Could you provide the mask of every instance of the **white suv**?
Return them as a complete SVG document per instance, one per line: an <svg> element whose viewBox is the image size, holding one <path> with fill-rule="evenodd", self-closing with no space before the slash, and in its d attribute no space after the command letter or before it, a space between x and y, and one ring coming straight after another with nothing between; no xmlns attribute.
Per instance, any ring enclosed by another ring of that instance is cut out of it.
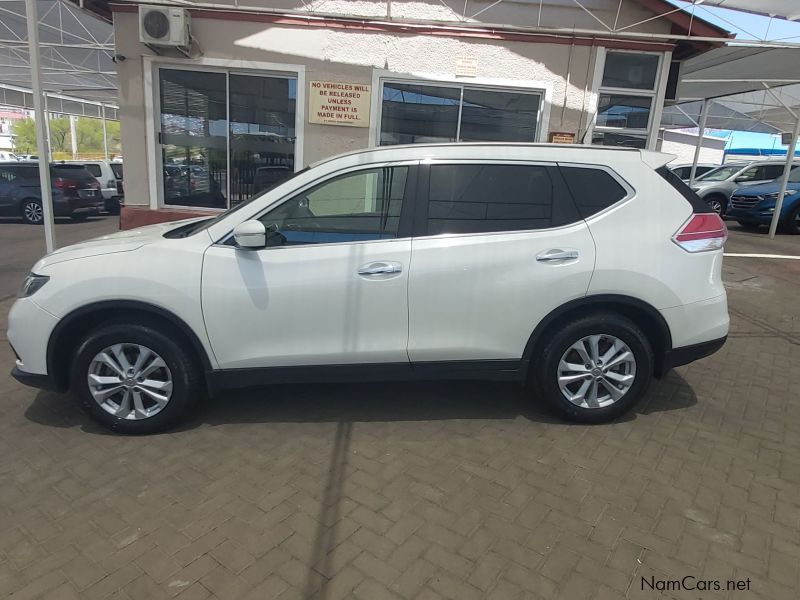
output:
<svg viewBox="0 0 800 600"><path fill-rule="evenodd" d="M113 215L119 214L121 197L119 190L118 180L122 178L117 176L122 170L115 165L121 165L121 163L117 163L107 160L86 160L82 161L67 161L72 163L84 165L101 186L101 190L104 202L104 207L107 212Z"/></svg>
<svg viewBox="0 0 800 600"><path fill-rule="evenodd" d="M544 145L449 144L385 147L338 156L297 173L293 178L220 216L152 226L118 233L58 250L34 265L9 316L8 337L18 356L13 374L24 383L63 391L70 388L96 420L117 431L143 434L168 427L185 414L205 387L212 396L221 389L276 382L453 378L499 379L533 383L533 398L544 400L563 417L580 422L602 422L619 416L641 400L652 377L715 351L724 343L730 323L721 275L722 249L727 233L723 222L664 166L672 156L636 150Z"/></svg>

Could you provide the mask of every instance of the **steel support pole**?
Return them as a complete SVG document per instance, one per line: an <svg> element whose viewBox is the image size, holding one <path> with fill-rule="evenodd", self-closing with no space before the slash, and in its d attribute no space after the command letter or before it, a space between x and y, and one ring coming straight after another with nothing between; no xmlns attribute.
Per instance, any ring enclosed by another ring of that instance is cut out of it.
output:
<svg viewBox="0 0 800 600"><path fill-rule="evenodd" d="M38 13L37 0L25 0L27 23L28 45L30 61L34 108L40 183L43 214L46 250L50 254L55 248L55 239L52 194L49 161L49 152L46 135L46 113L44 109L39 48Z"/></svg>
<svg viewBox="0 0 800 600"><path fill-rule="evenodd" d="M108 145L107 128L105 113L105 106L101 104L101 113L102 123L103 139L104 155L105 161L109 159Z"/></svg>
<svg viewBox="0 0 800 600"><path fill-rule="evenodd" d="M78 155L78 148L76 126L77 117L73 115L69 115L70 131L70 139L72 159L77 161Z"/></svg>
<svg viewBox="0 0 800 600"><path fill-rule="evenodd" d="M780 220L784 197L787 188L789 175L792 169L792 163L794 159L796 146L800 135L800 117L798 117L787 151L787 156L783 174L781 178L781 185L772 219L770 224L769 233L770 238L774 238Z"/></svg>
<svg viewBox="0 0 800 600"><path fill-rule="evenodd" d="M694 154L689 183L690 187L695 184L696 170L704 137L708 115L710 111L710 107L712 100L703 100L701 107L701 111L699 123L698 138Z"/></svg>
<svg viewBox="0 0 800 600"><path fill-rule="evenodd" d="M44 94L44 100L45 126L45 133L46 145L48 152L52 152L52 147L50 127L49 121L50 119L50 114L48 110L48 98L47 94ZM48 155L46 160L51 161L52 157Z"/></svg>

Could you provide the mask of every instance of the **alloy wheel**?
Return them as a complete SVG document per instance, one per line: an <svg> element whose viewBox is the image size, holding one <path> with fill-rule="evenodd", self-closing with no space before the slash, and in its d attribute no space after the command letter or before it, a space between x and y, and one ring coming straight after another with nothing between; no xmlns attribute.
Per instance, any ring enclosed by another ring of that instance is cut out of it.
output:
<svg viewBox="0 0 800 600"><path fill-rule="evenodd" d="M127 343L120 343L105 348L96 354L89 365L87 379L90 392L97 404L107 412L119 418L129 420L139 420L149 418L161 412L167 405L172 395L173 386L172 375L164 360L151 349L139 344Z"/></svg>
<svg viewBox="0 0 800 600"><path fill-rule="evenodd" d="M558 385L565 398L575 405L584 408L603 408L620 400L628 391L634 383L636 372L636 360L629 346L619 338L605 334L598 334L584 337L567 348L560 360L558 370Z"/></svg>
<svg viewBox="0 0 800 600"><path fill-rule="evenodd" d="M29 202L24 205L23 209L24 215L27 220L32 223L40 223L43 219L43 211L42 207L39 203L35 202Z"/></svg>
<svg viewBox="0 0 800 600"><path fill-rule="evenodd" d="M709 203L709 207L716 213L721 216L722 210L722 203L718 200L711 200Z"/></svg>

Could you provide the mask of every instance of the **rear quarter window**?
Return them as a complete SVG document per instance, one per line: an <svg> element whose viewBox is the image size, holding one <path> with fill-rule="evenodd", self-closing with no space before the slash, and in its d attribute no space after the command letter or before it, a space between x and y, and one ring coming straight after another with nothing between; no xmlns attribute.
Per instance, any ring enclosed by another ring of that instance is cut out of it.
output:
<svg viewBox="0 0 800 600"><path fill-rule="evenodd" d="M627 196L628 192L613 176L603 169L592 167L579 167L561 166L560 170L577 206L582 218L587 218L613 205Z"/></svg>
<svg viewBox="0 0 800 600"><path fill-rule="evenodd" d="M664 179L682 196L691 204L694 213L708 213L713 212L709 205L700 198L689 186L670 170L665 165L655 171Z"/></svg>
<svg viewBox="0 0 800 600"><path fill-rule="evenodd" d="M96 164L86 164L85 166L88 171L95 177L101 177L102 172L100 166Z"/></svg>

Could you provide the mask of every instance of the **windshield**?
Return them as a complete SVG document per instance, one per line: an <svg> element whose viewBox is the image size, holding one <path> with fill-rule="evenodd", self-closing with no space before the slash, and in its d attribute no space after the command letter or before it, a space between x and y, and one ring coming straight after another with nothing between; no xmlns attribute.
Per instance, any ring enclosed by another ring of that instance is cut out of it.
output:
<svg viewBox="0 0 800 600"><path fill-rule="evenodd" d="M742 165L737 165L735 166L723 166L708 172L696 178L696 181L725 181L743 169Z"/></svg>

